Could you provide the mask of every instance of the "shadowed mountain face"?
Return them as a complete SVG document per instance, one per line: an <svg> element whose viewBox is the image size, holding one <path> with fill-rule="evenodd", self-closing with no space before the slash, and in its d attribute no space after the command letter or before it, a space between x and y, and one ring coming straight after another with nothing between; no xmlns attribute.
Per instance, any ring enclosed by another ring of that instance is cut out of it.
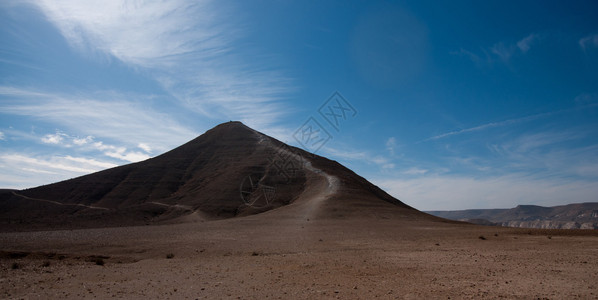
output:
<svg viewBox="0 0 598 300"><path fill-rule="evenodd" d="M430 214L440 217L450 219L470 222L483 225L495 225L512 227L555 229L598 229L598 203L580 203L550 207L545 207L533 205L520 205L514 208L508 209L480 209L449 211L429 211Z"/></svg>
<svg viewBox="0 0 598 300"><path fill-rule="evenodd" d="M308 206L313 216L344 217L355 214L362 209L367 213L386 212L392 206L392 213L412 214L418 212L390 196L375 186L338 163L287 145L256 131L238 122L228 122L217 126L199 137L175 149L154 158L141 162L118 167L69 180L25 190L0 190L0 224L3 230L21 230L45 228L97 227L191 221L240 216L254 214L278 208L296 202L303 202L304 212ZM325 198L324 202L318 202L318 212L313 212L314 199Z"/></svg>

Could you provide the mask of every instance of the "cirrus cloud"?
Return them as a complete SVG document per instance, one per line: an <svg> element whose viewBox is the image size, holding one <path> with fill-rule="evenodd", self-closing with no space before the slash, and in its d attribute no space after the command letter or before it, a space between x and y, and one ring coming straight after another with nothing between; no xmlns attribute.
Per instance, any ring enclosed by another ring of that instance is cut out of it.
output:
<svg viewBox="0 0 598 300"><path fill-rule="evenodd" d="M584 37L579 40L579 45L581 48L581 49L585 51L591 48L598 48L598 34L592 34L594 35L589 35Z"/></svg>
<svg viewBox="0 0 598 300"><path fill-rule="evenodd" d="M263 50L235 47L237 41L245 37L239 12L216 5L217 1L185 1L181 0L141 2L121 0L113 1L80 1L74 0L52 1L41 0L28 2L40 10L59 31L69 44L80 52L92 56L115 58L150 76L183 106L206 117L224 120L242 120L252 127L263 128L275 123L287 110L281 101L292 88L288 77L278 71L279 65L272 65L272 60Z"/></svg>

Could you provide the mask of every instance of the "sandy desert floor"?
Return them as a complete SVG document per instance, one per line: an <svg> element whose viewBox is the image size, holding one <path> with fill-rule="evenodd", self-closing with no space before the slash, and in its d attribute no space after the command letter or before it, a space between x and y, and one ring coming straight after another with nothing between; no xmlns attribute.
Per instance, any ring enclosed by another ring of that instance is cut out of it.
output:
<svg viewBox="0 0 598 300"><path fill-rule="evenodd" d="M561 299L598 299L598 237L596 231L548 231L499 228L435 222L426 220L369 218L342 218L317 220L285 218L280 214L267 214L234 219L170 225L0 234L0 297L9 299L88 298L155 298L188 299L208 298L253 299L305 299L322 298L363 299L379 298L386 299L478 299L482 298Z"/></svg>

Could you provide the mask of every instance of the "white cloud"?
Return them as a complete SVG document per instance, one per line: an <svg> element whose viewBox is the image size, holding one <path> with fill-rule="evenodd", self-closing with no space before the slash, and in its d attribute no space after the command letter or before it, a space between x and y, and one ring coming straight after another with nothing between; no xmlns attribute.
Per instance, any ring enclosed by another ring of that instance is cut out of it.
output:
<svg viewBox="0 0 598 300"><path fill-rule="evenodd" d="M137 147L148 153L151 153L152 150L150 146L144 143L139 143Z"/></svg>
<svg viewBox="0 0 598 300"><path fill-rule="evenodd" d="M79 137L73 138L73 142L75 145L82 146L87 144L93 141L93 137L92 136L88 136L84 138L77 138Z"/></svg>
<svg viewBox="0 0 598 300"><path fill-rule="evenodd" d="M390 159L380 155L374 155L370 153L363 151L353 151L341 150L325 146L321 149L332 157L337 159L341 159L348 160L352 162L363 162L377 165L382 168L387 169L394 168L394 164L391 163Z"/></svg>
<svg viewBox="0 0 598 300"><path fill-rule="evenodd" d="M594 94L589 94L585 93L577 96L574 100L578 106L550 112L540 113L523 117L488 123L468 128L456 130L433 136L425 139L419 142L423 142L441 139L461 134L481 131L493 128L507 126L532 121L543 118L551 117L557 115L569 113L598 106L598 97Z"/></svg>
<svg viewBox="0 0 598 300"><path fill-rule="evenodd" d="M63 133L59 132L54 133L56 134L48 134L41 138L42 142L49 144L61 144L63 141L65 137L67 137L68 136Z"/></svg>
<svg viewBox="0 0 598 300"><path fill-rule="evenodd" d="M345 159L356 160L362 160L369 157L366 152L354 151L341 150L329 147L323 147L322 150L336 157Z"/></svg>
<svg viewBox="0 0 598 300"><path fill-rule="evenodd" d="M510 45L506 46L501 42L494 45L490 48L490 52L496 55L501 60L504 62L508 62L511 58L512 56L515 52L515 47L514 45Z"/></svg>
<svg viewBox="0 0 598 300"><path fill-rule="evenodd" d="M101 161L92 158L82 157L47 155L39 155L23 153L0 153L0 188L27 188L55 182L69 178L75 177L109 168L116 167L113 163Z"/></svg>
<svg viewBox="0 0 598 300"><path fill-rule="evenodd" d="M126 151L126 148L122 147L118 147L111 145L105 145L103 142L99 141L98 142L94 142L92 145L94 148L100 151L109 150L115 150L121 152Z"/></svg>
<svg viewBox="0 0 598 300"><path fill-rule="evenodd" d="M148 153L150 153L152 149L148 144L142 143L138 143L135 147L139 148L145 151L145 153L136 151L129 151L127 147L123 146L117 146L109 144L106 144L102 141L95 141L91 135L84 138L75 137L60 131L58 131L54 134L48 134L42 137L41 139L43 143L48 144L66 147L77 153L92 153L95 151L100 151L104 155L111 158L115 158L127 162L136 162L145 160L151 157ZM97 161L89 160L84 160L80 158L76 159L68 155L64 158L74 162L80 162L98 167L105 168L117 166L111 163L98 163Z"/></svg>
<svg viewBox="0 0 598 300"><path fill-rule="evenodd" d="M252 127L263 128L275 123L288 110L279 102L291 89L290 79L274 69L280 66L261 49L251 49L247 47L236 47L236 42L247 33L242 31L241 16L229 6L223 6L214 1L154 1L141 3L124 1L44 1L30 2L45 14L50 22L56 26L70 45L84 53L114 57L150 75L184 106L207 117L223 120L242 120Z"/></svg>
<svg viewBox="0 0 598 300"><path fill-rule="evenodd" d="M0 131L0 140L5 140L5 134L4 133Z"/></svg>
<svg viewBox="0 0 598 300"><path fill-rule="evenodd" d="M145 160L150 158L150 156L144 153L139 152L135 152L113 151L109 151L104 153L107 156L119 159L124 161L131 162L137 162Z"/></svg>
<svg viewBox="0 0 598 300"><path fill-rule="evenodd" d="M387 149L391 155L394 155L395 153L395 149L397 145L396 140L394 137L391 137L387 139L386 144L385 144Z"/></svg>
<svg viewBox="0 0 598 300"><path fill-rule="evenodd" d="M225 51L229 37L222 33L225 29L223 24L217 24L215 6L209 1L153 1L144 3L128 1L75 1L42 1L33 2L59 30L72 46L82 51L100 51L111 55L125 62L146 67L152 67L158 65L167 65L172 62L174 56L188 54L199 51L205 54L215 55Z"/></svg>
<svg viewBox="0 0 598 300"><path fill-rule="evenodd" d="M467 57L478 66L482 66L484 64L492 65L497 59L505 63L510 62L511 58L517 55L525 54L530 50L532 45L540 39L540 35L532 33L525 37L515 43L503 42L503 41L496 43L490 47L481 49L484 55L480 55L462 48L458 51L451 52L451 54L463 56Z"/></svg>
<svg viewBox="0 0 598 300"><path fill-rule="evenodd" d="M404 174L409 175L423 175L427 173L428 171L428 170L415 167L413 167L401 172Z"/></svg>
<svg viewBox="0 0 598 300"><path fill-rule="evenodd" d="M180 124L178 120L168 115L156 111L147 105L142 104L144 97L137 95L126 95L115 93L95 93L84 96L77 96L56 94L9 87L0 86L0 95L4 96L0 109L5 113L30 117L51 122L69 130L83 133L90 136L82 139L69 137L70 142L79 145L92 142L92 136L107 140L112 140L131 147L135 147L142 142L151 147L160 151L168 150L185 142L197 136L195 132L189 128ZM59 142L68 137L59 132L54 135L47 136L46 142ZM132 102L129 98L138 98L140 102Z"/></svg>
<svg viewBox="0 0 598 300"><path fill-rule="evenodd" d="M75 161L71 158L53 156L48 158L40 158L28 156L20 154L0 154L0 160L9 165L14 165L16 169L21 169L25 168L41 170L46 170L67 171L73 173L91 173L99 170L98 166L87 163L82 165L80 161Z"/></svg>
<svg viewBox="0 0 598 300"><path fill-rule="evenodd" d="M551 146L550 148L554 149L554 144L566 142L570 143L574 140L582 139L586 136L585 132L569 130L570 131L548 131L526 134L522 135L510 142L503 145L503 148L508 150L515 151L519 153L525 153L534 152L540 148Z"/></svg>
<svg viewBox="0 0 598 300"><path fill-rule="evenodd" d="M470 51L460 48L460 50L451 52L450 54L468 57L471 61L478 65L482 62L482 60L479 55L476 54Z"/></svg>
<svg viewBox="0 0 598 300"><path fill-rule="evenodd" d="M532 173L535 170L542 170L542 174L546 176L562 177L566 178L573 177L579 178L594 179L598 178L598 144L592 144L584 146L570 146L580 144L580 141L587 141L588 137L592 135L592 131L585 131L576 129L574 130L552 131L521 135L509 141L494 145L489 146L492 151L496 154L504 169L515 170L527 170Z"/></svg>
<svg viewBox="0 0 598 300"><path fill-rule="evenodd" d="M534 42L534 41L538 39L538 35L534 34L531 34L517 42L517 46L523 54L524 53L528 52L530 50L531 46Z"/></svg>
<svg viewBox="0 0 598 300"><path fill-rule="evenodd" d="M29 168L21 168L23 171L35 173L42 174L47 174L54 175L58 174L58 173L50 171L44 170L35 169Z"/></svg>
<svg viewBox="0 0 598 300"><path fill-rule="evenodd" d="M82 138L70 135L61 131L57 131L53 134L47 134L42 137L41 140L43 143L48 144L59 145L67 147L77 146L80 147L87 145L93 141L93 137L89 136Z"/></svg>
<svg viewBox="0 0 598 300"><path fill-rule="evenodd" d="M78 157L66 156L65 159L71 161L96 167L104 169L116 167L118 165L111 163L99 161L95 159L91 159Z"/></svg>
<svg viewBox="0 0 598 300"><path fill-rule="evenodd" d="M439 154L445 166L451 166L452 173L467 174L476 174L480 176L500 176L513 173L543 176L547 178L561 178L565 181L578 180L598 180L598 144L592 143L591 138L594 134L594 128L575 127L570 129L520 132L516 130L510 131L502 131L500 135L491 135L487 140L473 139L457 140L450 141L455 147L446 150L450 153L447 157ZM485 144L486 148L478 148Z"/></svg>
<svg viewBox="0 0 598 300"><path fill-rule="evenodd" d="M380 167L382 167L382 169L393 169L395 168L395 164L391 163L386 163L388 164L384 164Z"/></svg>
<svg viewBox="0 0 598 300"><path fill-rule="evenodd" d="M595 35L589 35L584 37L579 40L579 44L583 51L584 50L585 51L590 48L593 47L595 48L598 47L598 34L593 34Z"/></svg>
<svg viewBox="0 0 598 300"><path fill-rule="evenodd" d="M410 179L394 179L382 178L371 181L402 201L420 210L448 210L482 208L509 208L521 204L554 205L582 202L595 202L598 194L598 187L595 182L577 181L568 181L560 179L536 179L518 175L484 178L477 178L449 175L436 175Z"/></svg>
<svg viewBox="0 0 598 300"><path fill-rule="evenodd" d="M460 134L481 131L492 128L506 126L529 121L535 120L541 118L550 116L561 113L573 110L568 108L568 110L564 110L537 114L524 117L495 122L488 123L473 127L453 131L433 136L423 140L424 141L436 140Z"/></svg>
<svg viewBox="0 0 598 300"><path fill-rule="evenodd" d="M131 151L127 151L127 147L119 147L117 146L104 144L102 141L92 143L93 148L103 152L103 154L109 157L129 162L137 162L151 158L148 154L139 152Z"/></svg>
<svg viewBox="0 0 598 300"><path fill-rule="evenodd" d="M151 151L151 147L144 143L138 143L137 147L143 149L146 153L132 151L128 151L127 147L110 145L100 141L95 141L91 135L84 138L74 137L62 132L58 131L54 134L48 134L41 138L43 143L63 146L72 148L73 146L77 146L76 151L90 151L95 150L103 152L103 155L113 158L128 162L136 162L148 159L150 157L147 153L152 152ZM116 166L113 164L98 164L97 161L88 160L84 160L80 158L75 159L71 156L65 156L66 159L77 162L81 162L99 167L106 168Z"/></svg>

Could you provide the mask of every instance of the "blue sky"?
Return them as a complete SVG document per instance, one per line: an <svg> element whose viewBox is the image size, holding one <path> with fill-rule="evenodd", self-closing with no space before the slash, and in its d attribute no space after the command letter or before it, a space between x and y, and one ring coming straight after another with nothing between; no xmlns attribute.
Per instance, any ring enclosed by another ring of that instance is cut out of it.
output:
<svg viewBox="0 0 598 300"><path fill-rule="evenodd" d="M0 188L24 188L45 184L156 156L191 139L222 122L237 120L292 145L301 146L297 133L306 124L319 124L331 137L317 149L317 153L339 161L408 204L423 210L512 207L518 204L554 205L598 200L598 4L593 1L405 1L148 1L6 1L0 2ZM332 126L325 113L335 92L353 109Z"/></svg>

